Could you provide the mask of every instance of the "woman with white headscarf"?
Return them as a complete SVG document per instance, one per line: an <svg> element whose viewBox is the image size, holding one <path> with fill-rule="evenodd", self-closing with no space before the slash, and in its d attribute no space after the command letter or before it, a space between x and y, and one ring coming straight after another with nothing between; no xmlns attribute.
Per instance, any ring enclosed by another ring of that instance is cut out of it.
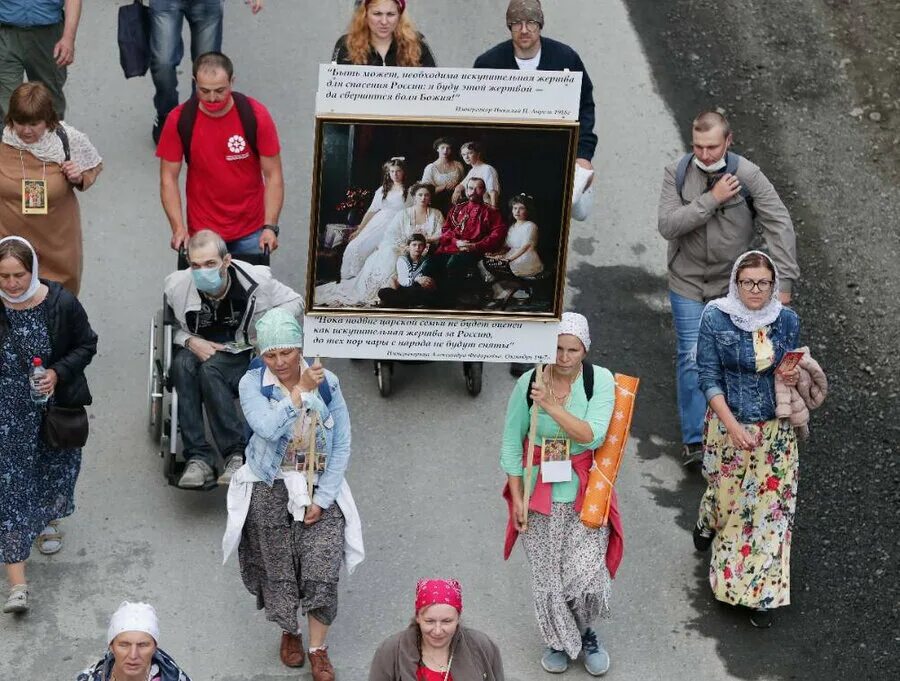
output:
<svg viewBox="0 0 900 681"><path fill-rule="evenodd" d="M709 484L700 505L699 519L694 531L694 547L701 552L712 546L709 577L714 596L725 603L751 608L751 624L764 628L772 625L771 609L790 604L789 566L792 524L796 505L798 453L795 432L788 419L778 419L775 414L775 373L786 352L799 347L800 317L780 303L778 274L772 259L760 251L750 251L740 256L733 266L728 296L711 301L702 314L697 353L700 386L710 404L705 424L703 474ZM799 369L779 372L785 385L797 385Z"/></svg>
<svg viewBox="0 0 900 681"><path fill-rule="evenodd" d="M78 413L85 440L87 436L87 417L82 408L92 402L84 372L96 351L97 338L79 301L58 283L39 279L38 258L30 244L19 236L0 239L0 417L0 563L4 564L11 592L3 608L3 613L23 613L29 609L25 565L35 539L40 553L56 553L62 546L62 537L57 526L58 520L74 512L74 487L80 469L82 440L79 446L53 444L54 440L42 427L48 419L48 408L61 407ZM30 386L29 372L37 362L47 371L40 381Z"/></svg>
<svg viewBox="0 0 900 681"><path fill-rule="evenodd" d="M93 185L102 169L102 158L86 135L58 119L50 93L41 82L27 82L17 87L10 97L0 145L0 237L18 235L28 239L42 255L42 267L45 278L59 282L74 295L79 295L83 258L80 208L75 190L84 191Z"/></svg>
<svg viewBox="0 0 900 681"><path fill-rule="evenodd" d="M181 670L171 657L158 646L159 636L159 623L155 609L147 603L124 601L111 618L107 634L108 648L104 657L95 664L78 675L76 681L191 681L187 674Z"/></svg>
<svg viewBox="0 0 900 681"><path fill-rule="evenodd" d="M501 466L508 476L506 495L511 513L505 553L508 557L517 534L521 534L532 573L532 589L539 628L545 645L540 664L550 673L563 673L573 659L583 652L585 668L593 675L605 673L611 661L593 627L596 618L608 618L612 574L618 564L611 560L611 534L620 535L620 529L611 523L598 529L585 526L579 515L594 452L605 439L615 403L615 381L611 371L584 361L591 344L588 322L583 315L566 311L559 326L555 363L543 367L542 381L536 381L534 369L520 376L509 400L502 442ZM531 454L535 467L527 515L524 496L524 463ZM533 448L529 442L531 404L537 405L536 435Z"/></svg>

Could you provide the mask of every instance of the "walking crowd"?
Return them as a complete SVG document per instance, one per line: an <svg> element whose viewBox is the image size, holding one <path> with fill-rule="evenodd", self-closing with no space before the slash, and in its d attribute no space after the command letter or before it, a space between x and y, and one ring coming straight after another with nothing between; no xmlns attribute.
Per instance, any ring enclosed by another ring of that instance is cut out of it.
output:
<svg viewBox="0 0 900 681"><path fill-rule="evenodd" d="M360 514L345 476L352 459L351 418L338 377L304 352L302 295L275 279L266 264L278 247L285 190L277 125L263 103L233 90L235 67L222 51L222 0L149 0L151 69L156 92L152 137L160 163L160 197L181 266L166 278L163 289L174 321L172 379L185 464L176 482L184 490L228 485L223 560L237 552L242 583L280 633L279 657L288 668L310 664L314 681L335 681L326 638L337 619L341 567L351 575L365 558ZM709 584L716 600L747 609L753 626L769 627L776 609L789 605L791 532L796 506L800 439L808 432L809 410L820 406L827 392L825 373L801 344L801 318L788 306L800 276L791 217L761 168L731 150L732 132L723 114L705 110L691 122L692 151L665 167L659 203L659 233L668 243L668 287L676 339L677 397L685 466L700 467L707 484L692 537L697 552L709 552ZM76 194L97 182L104 162L86 135L64 122L66 67L72 63L82 0L0 0L0 107L5 115L0 152L0 529L0 556L10 586L3 613L23 615L34 605L25 570L33 546L47 556L64 548L61 520L71 515L92 400L85 373L99 341L78 298L82 273L81 218ZM534 610L544 650L534 658L548 673L564 673L578 657L590 675L603 676L612 664L600 627L611 615L611 587L623 555L624 533L614 489L602 524L585 517L599 448L618 443L610 434L633 396L609 369L590 363L591 329L583 314L564 312L558 326L555 362L541 367L512 366L518 378L508 401L499 454L509 512L505 556L520 537L530 567ZM434 141L435 159L409 188L403 159L388 159L368 211L344 254L340 281L319 285L336 303L386 301L393 306L430 305L439 267L535 273L542 269L530 195L506 196L514 223L502 223L500 180L476 142L461 145L463 164L453 158L453 142L443 137ZM411 623L376 647L369 681L500 681L505 678L500 648L491 636L462 623L463 587L454 579L421 579L414 589ZM510 38L476 57L475 68L581 71L582 77L577 153L578 217L589 211L595 146L593 87L577 51L542 34L546 19L539 0L511 0L505 18ZM438 59L411 21L406 0L359 0L331 60L371 66L435 67ZM110 618L106 650L78 681L189 681L188 673L160 646L161 624L150 604L125 601ZM183 57L182 22L190 28L194 91L179 105L175 69ZM254 14L264 8L262 0L245 0Z"/></svg>

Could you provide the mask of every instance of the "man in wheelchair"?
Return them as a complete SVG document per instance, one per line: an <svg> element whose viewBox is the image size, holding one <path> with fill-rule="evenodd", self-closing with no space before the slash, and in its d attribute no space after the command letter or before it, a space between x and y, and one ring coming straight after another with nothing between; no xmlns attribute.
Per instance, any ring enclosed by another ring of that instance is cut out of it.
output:
<svg viewBox="0 0 900 681"><path fill-rule="evenodd" d="M302 322L304 303L300 295L272 277L269 267L249 264L232 258L223 239L212 230L200 230L187 243L189 269L173 272L165 280L165 295L178 323L173 342L180 347L174 356L171 372L174 388L178 393L177 409L186 466L177 486L184 488L203 488L215 478L216 452L207 440L203 417L204 404L213 440L224 461L224 469L217 483L228 484L232 475L243 463L246 436L235 401L239 382L249 367L255 333L255 321L272 308L283 308Z"/></svg>

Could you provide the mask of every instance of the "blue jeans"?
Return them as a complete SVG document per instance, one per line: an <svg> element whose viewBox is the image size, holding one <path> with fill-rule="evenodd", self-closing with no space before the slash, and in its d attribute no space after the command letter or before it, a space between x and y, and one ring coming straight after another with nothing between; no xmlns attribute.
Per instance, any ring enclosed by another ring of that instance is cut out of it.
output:
<svg viewBox="0 0 900 681"><path fill-rule="evenodd" d="M259 242L263 229L262 228L245 236L225 243L230 254L234 255L243 254L260 254L264 252L259 246Z"/></svg>
<svg viewBox="0 0 900 681"><path fill-rule="evenodd" d="M700 322L705 303L683 297L669 290L669 296L677 340L677 353L676 378L682 440L683 444L696 444L702 441L704 420L707 406L707 402L699 387L699 377L696 359Z"/></svg>
<svg viewBox="0 0 900 681"><path fill-rule="evenodd" d="M185 460L198 459L207 463L212 469L216 471L216 452L207 440L203 416L204 404L211 433L218 449L224 458L237 453L243 454L246 443L245 431L235 401L238 394L238 385L249 365L250 353L233 354L219 351L203 363L189 349L180 349L175 354L172 364L172 378L178 397L177 411Z"/></svg>
<svg viewBox="0 0 900 681"><path fill-rule="evenodd" d="M203 53L221 50L223 30L223 0L150 0L151 28L150 46L151 50L151 73L155 88L154 104L160 122L179 102L177 90L178 80L176 69L182 60L184 53L182 34L183 20L187 19L191 36L191 55L192 61Z"/></svg>

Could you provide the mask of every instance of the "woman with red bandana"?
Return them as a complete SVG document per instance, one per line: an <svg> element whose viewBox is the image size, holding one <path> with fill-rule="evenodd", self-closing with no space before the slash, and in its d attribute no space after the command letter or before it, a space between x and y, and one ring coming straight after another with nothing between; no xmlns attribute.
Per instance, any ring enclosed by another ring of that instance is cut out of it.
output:
<svg viewBox="0 0 900 681"><path fill-rule="evenodd" d="M406 0L366 0L358 3L347 33L337 40L331 60L339 64L356 65L417 67L436 67L435 60L422 34L417 32L406 11Z"/></svg>
<svg viewBox="0 0 900 681"><path fill-rule="evenodd" d="M573 312L565 312L559 325L555 364L545 366L539 383L532 369L520 377L509 400L502 442L501 466L509 478L504 495L511 510L504 556L508 557L519 533L531 568L534 604L540 631L545 645L540 664L549 673L562 673L582 653L587 673L597 677L607 672L611 660L593 627L596 619L610 617L610 587L622 553L622 533L614 494L609 523L599 528L589 527L581 521L580 513L594 452L605 439L615 403L615 379L609 370L583 361L592 344L586 317ZM524 464L529 455L536 466L526 512ZM533 447L529 442L531 404L538 406Z"/></svg>
<svg viewBox="0 0 900 681"><path fill-rule="evenodd" d="M410 626L383 642L376 652L370 668L369 681L501 681L505 679L499 650L492 640L479 631L463 626L460 621L462 606L461 587L456 580L419 580L417 586L414 618Z"/></svg>

